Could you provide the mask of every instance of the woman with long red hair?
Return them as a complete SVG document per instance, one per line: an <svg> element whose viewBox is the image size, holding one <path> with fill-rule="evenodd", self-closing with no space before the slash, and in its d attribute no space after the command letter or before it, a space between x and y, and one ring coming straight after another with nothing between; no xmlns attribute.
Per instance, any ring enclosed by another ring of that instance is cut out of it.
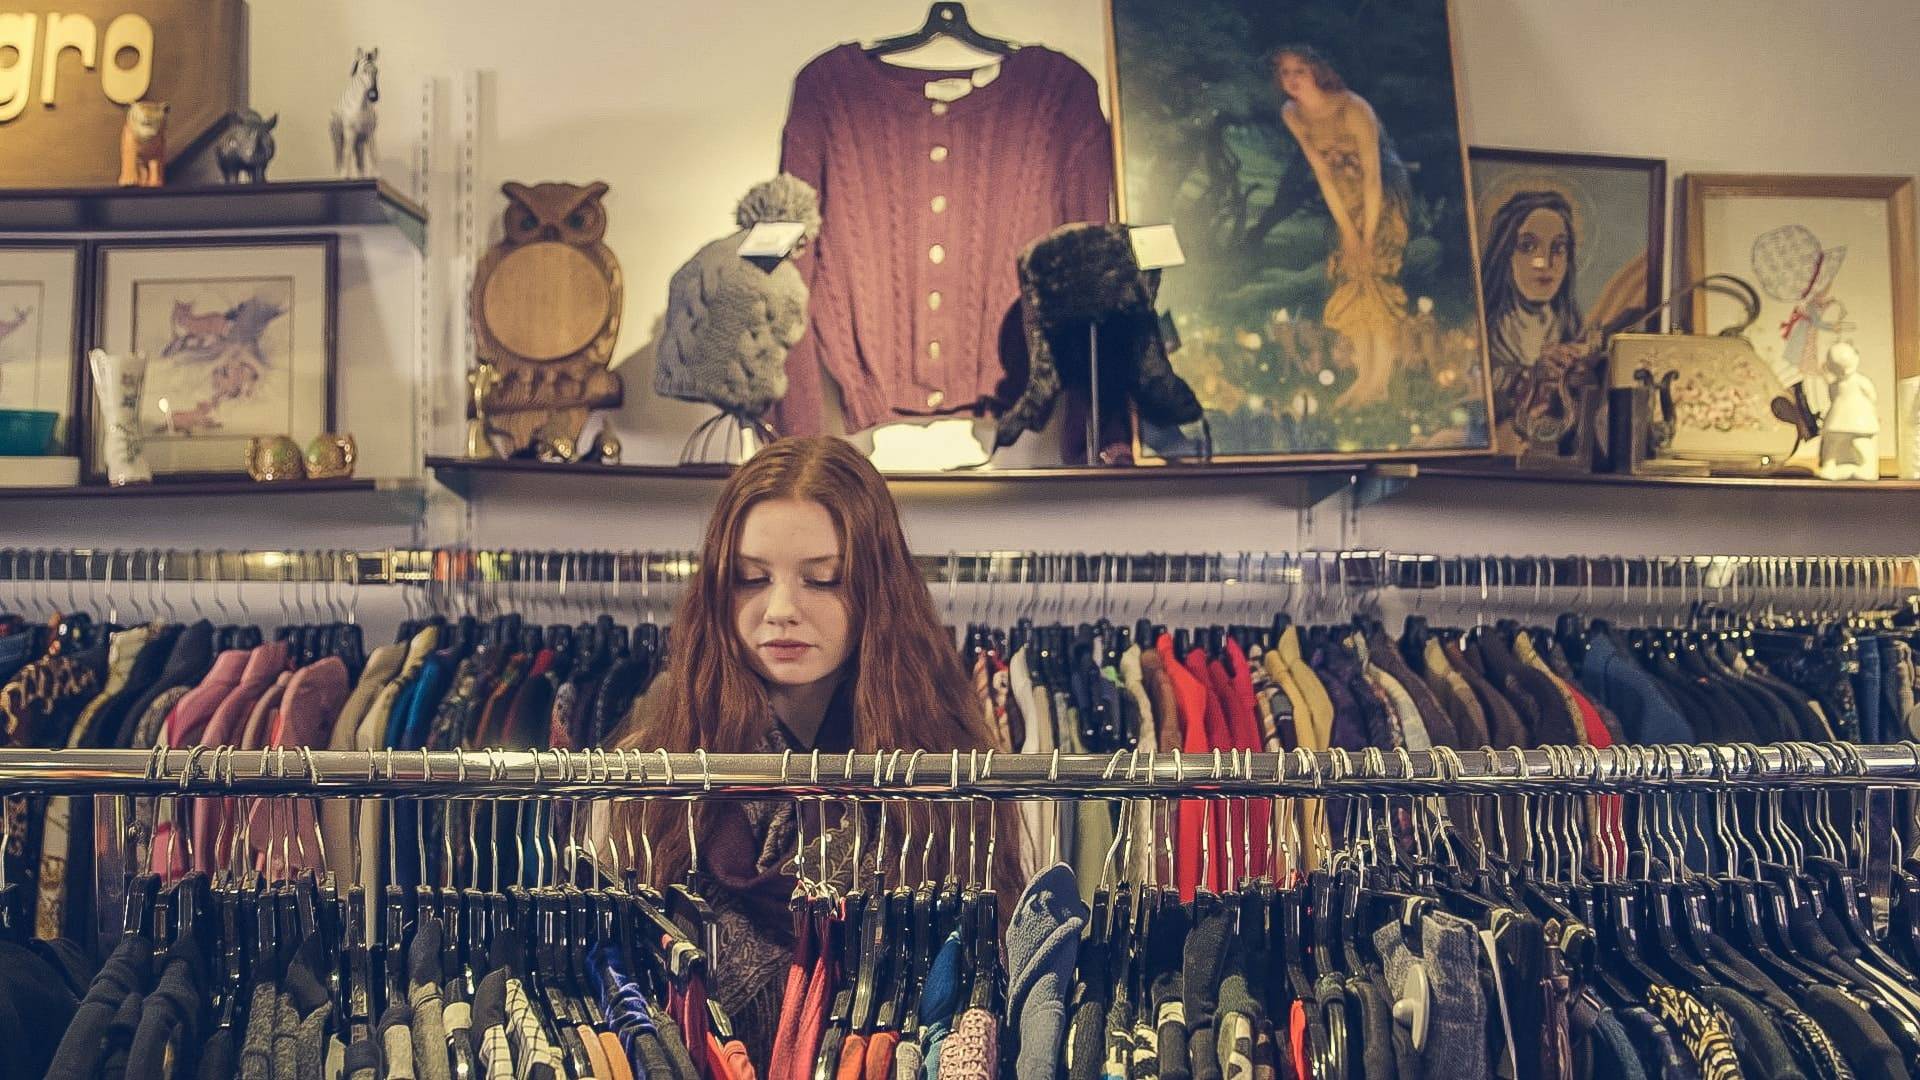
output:
<svg viewBox="0 0 1920 1080"><path fill-rule="evenodd" d="M678 604L668 665L631 716L619 744L645 750L729 752L966 751L993 746L977 696L914 560L884 480L866 459L838 438L806 438L774 441L732 475L711 516L695 576ZM795 917L790 911L800 830L792 801L697 803L692 810L700 865L694 865L682 815L633 811L651 844L653 877L662 886L691 880L715 909L720 941L709 992L726 1010L756 1063L768 1061L797 939ZM967 874L968 850L985 852L991 827L994 865L977 870L994 886L1004 914L1018 892L1017 823L1010 806L988 812L922 807L912 810L865 807L866 862L871 862L879 815L886 812L889 837L942 835L978 820L977 847L963 835L956 846L958 867L948 867L945 842L932 845L931 875ZM827 857L818 857L818 826L811 805L804 812L806 877L848 888L853 881L851 820L844 808L828 815Z"/></svg>

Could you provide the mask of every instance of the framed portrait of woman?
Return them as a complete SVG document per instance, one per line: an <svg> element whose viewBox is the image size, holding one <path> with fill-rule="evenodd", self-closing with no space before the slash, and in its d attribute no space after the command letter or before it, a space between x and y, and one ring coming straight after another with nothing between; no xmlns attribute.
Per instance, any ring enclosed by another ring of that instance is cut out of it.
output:
<svg viewBox="0 0 1920 1080"><path fill-rule="evenodd" d="M1608 332L1657 306L1664 297L1663 256L1666 222L1666 162L1658 159L1606 155L1473 147L1470 157L1492 388L1495 445L1504 452L1538 440L1539 430L1567 428L1569 400L1555 392L1578 379L1578 366L1596 359ZM1604 393L1604 379L1587 378L1595 398Z"/></svg>
<svg viewBox="0 0 1920 1080"><path fill-rule="evenodd" d="M1112 94L1121 220L1135 226L1172 225L1186 261L1162 271L1157 301L1179 344L1169 358L1203 403L1205 423L1176 432L1140 425L1137 458L1143 462L1211 453L1216 459L1412 458L1482 453L1490 447L1488 386L1474 238L1447 0L1380 0L1358 8L1347 0L1109 0Z"/></svg>

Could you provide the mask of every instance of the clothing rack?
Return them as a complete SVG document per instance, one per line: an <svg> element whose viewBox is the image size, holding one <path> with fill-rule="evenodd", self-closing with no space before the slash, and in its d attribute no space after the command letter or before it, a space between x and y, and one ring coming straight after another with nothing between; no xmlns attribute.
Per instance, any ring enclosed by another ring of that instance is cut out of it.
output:
<svg viewBox="0 0 1920 1080"><path fill-rule="evenodd" d="M1355 795L1581 793L1743 787L1920 786L1920 744L1785 743L1769 745L1688 745L1484 750L1175 754L1052 755L909 751L844 754L723 754L626 751L339 751L195 749L191 750L0 750L0 792L21 794L428 798L738 798L801 797L886 799L1340 797Z"/></svg>
<svg viewBox="0 0 1920 1080"><path fill-rule="evenodd" d="M1734 593L1818 590L1871 594L1894 588L1920 588L1920 556L1627 555L1426 554L1361 549L1288 552L1134 553L1010 551L952 552L914 556L929 584L1006 586L1247 585L1368 590L1473 590L1491 597L1512 590L1643 590L1651 596L1670 590ZM290 550L70 549L0 548L0 582L104 585L144 583L274 584L291 587L407 585L446 589L524 585L588 585L630 589L683 583L698 567L696 551L478 550L474 549Z"/></svg>

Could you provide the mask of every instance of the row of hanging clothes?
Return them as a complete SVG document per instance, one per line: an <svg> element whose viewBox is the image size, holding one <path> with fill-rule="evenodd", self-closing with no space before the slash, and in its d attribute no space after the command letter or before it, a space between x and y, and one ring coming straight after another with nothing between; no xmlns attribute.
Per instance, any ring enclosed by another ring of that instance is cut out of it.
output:
<svg viewBox="0 0 1920 1080"><path fill-rule="evenodd" d="M470 802L497 811L530 798L575 809L539 879L494 890L475 880L373 894L291 860L128 878L122 935L97 971L72 943L0 939L0 1032L8 1037L5 1075L42 1076L945 1078L1551 1078L1902 1077L1920 1066L1920 864L1895 857L1890 896L1868 895L1873 802L1920 779L1914 746L1795 745L1230 755L1020 755L921 762L900 752L816 762L803 778L785 755L730 755L720 776L675 756L570 754L184 753L90 754L68 793L117 775L142 791L238 799L274 816L320 792ZM720 948L706 901L685 886L649 889L648 855L611 804L669 797L786 799L797 824L793 916L812 928L793 957L774 1053L758 1059L732 1039L706 979ZM983 801L1011 796L1121 804L1163 824L1150 836L1125 812L1086 902L1071 865L1047 865L1005 906L985 875L997 837ZM1182 897L1164 824L1190 800L1214 816L1258 799L1338 805L1343 826L1324 842L1251 814L1237 817L1281 852L1273 868ZM0 751L0 790L33 789L55 774L18 751ZM806 852L828 840L830 806L855 833L851 862L812 861ZM1451 816L1461 799L1485 812L1489 835ZM946 872L927 873L927 851L945 842ZM934 800L966 806L932 829ZM1323 857L1308 871L1293 850L1318 843ZM378 909L372 935L360 933L362 905ZM896 833L880 809L908 804ZM1487 836L1519 837L1517 859Z"/></svg>
<svg viewBox="0 0 1920 1080"><path fill-rule="evenodd" d="M1809 638L1865 631L1903 642L1903 614L1862 602L1873 589L1823 589L1820 607L1783 608L1764 590L1748 588L1745 601L1682 586L1673 602L1646 596L1626 573L1616 602L1607 604L1604 585L1566 594L1575 579L1557 573L1528 587L1522 561L1475 577L1465 562L1438 574L1435 611L1406 616L1396 641L1372 612L1390 575L1360 573L1371 561L1338 558L1306 575L1232 574L1214 557L1141 605L1155 618L1128 623L1104 602L1130 586L1094 557L1053 576L1055 592L1021 592L990 572L971 574L977 605L965 614L952 605L983 708L1002 732L1000 750L1161 752L1174 746L1203 756L1267 749L1415 750L1470 745L1585 745L1668 741L1643 733L1604 741L1570 718L1628 706L1637 699L1585 685L1595 630L1634 641L1738 641L1765 633ZM520 555L491 570L468 553L426 553L427 611L401 625L394 641L361 661L351 602L316 584L311 612L297 583L271 637L243 616L232 622L216 586L217 627L189 590L192 625L156 599L123 628L109 587L107 606L71 595L62 609L51 588L36 594L40 617L18 622L46 640L35 662L88 671L83 656L108 659L98 686L58 699L82 715L98 700L107 709L113 645L122 643L128 681L171 701L138 709L160 719L153 745L216 754L228 746L383 750L597 745L607 734L578 729L582 691L567 674L585 670L590 701L603 701L621 660L638 694L665 644L653 619L625 630L611 614L638 578L568 556ZM552 840L577 826L565 803L474 804L368 800L297 801L275 810L231 798L169 799L147 813L146 869L165 881L248 868L267 877L330 872L337 888L358 886L366 898L413 894L425 883L462 881L501 894L551 879L563 861ZM1156 819L1147 807L1091 799L1025 804L1019 846L1034 878L1060 861L1074 868L1082 903L1092 904L1106 855L1123 835L1146 838L1123 846L1132 876L1144 878L1154 851L1171 850L1167 884L1183 904L1249 879L1291 880L1323 868L1351 826L1344 802L1253 799L1221 804L1182 799ZM66 826L66 842L9 861L6 895L43 938L87 941L86 877L49 862L49 849L77 865L93 830ZM1481 661L1456 672L1486 716L1504 700L1525 735L1509 741L1434 738L1452 712L1422 710L1415 684L1444 700L1405 646L1423 633ZM8 806L8 831L43 838L89 807L85 799ZM1456 817L1475 839L1516 860L1525 843L1482 803L1456 805ZM1552 614L1504 625L1490 614L1530 604L1532 612L1591 603L1608 615L1572 637ZM1556 715L1545 683L1521 670L1488 668L1484 653L1503 644L1518 662L1527 642L1567 695ZM378 903L365 902L356 929L363 941L412 942L415 923L400 915L401 933L385 934ZM174 682L164 676L182 642L206 637L206 671ZM1795 684L1756 648L1727 662L1734 672ZM143 629L171 642L157 681L133 672L154 642L131 632ZM1703 714L1681 682L1664 699L1685 723ZM1604 802L1585 827L1589 841L1621 807ZM59 709L49 707L24 727L59 729ZM1643 612L1684 611L1666 630ZM1014 662L1025 657L1033 690L1022 692ZM1555 715L1567 725L1558 735L1532 729ZM1809 713L1824 718L1830 706L1808 691ZM92 632L87 606L105 612L104 632ZM1259 685L1249 715L1237 684ZM1651 672L1659 654L1627 651ZM71 726L61 747L140 744L74 742ZM1410 825L1396 821L1395 842L1410 843ZM1884 834L1891 822L1884 807L1873 824ZM239 677L213 679L220 660ZM998 937L972 924L975 943ZM1243 738L1251 715L1260 741ZM1404 679L1392 669L1396 655L1408 668ZM1566 671L1549 663L1557 645ZM1014 601L997 604L997 586ZM617 720L625 706L598 715Z"/></svg>
<svg viewBox="0 0 1920 1080"><path fill-rule="evenodd" d="M1192 567L1167 557L1137 622L1109 616L1116 592L1138 597L1136 556L1088 556L1065 565L1080 586L1002 585L989 567L948 563L949 582L988 583L962 640L998 750L1025 752L1365 750L1813 741L1888 743L1920 736L1915 652L1920 626L1909 599L1915 580L1890 559L1882 571L1787 578L1773 565L1700 562L1402 557L1377 553L1331 553L1272 572L1249 557L1203 558ZM1084 891L1120 822L1101 808L1024 806L1023 853L1031 873L1054 851L1078 869ZM1200 807L1190 804L1176 821L1177 882L1188 898L1200 883ZM1394 624L1380 617L1382 590L1398 584L1414 601ZM1090 588L1096 619L1067 621L1076 588ZM1269 853L1255 832L1246 869L1263 873ZM1218 891L1231 879L1232 863L1222 858L1205 884ZM1213 850L1224 850L1231 814L1211 822ZM1308 831L1324 832L1330 823L1311 807ZM1162 606L1160 579L1177 583Z"/></svg>
<svg viewBox="0 0 1920 1080"><path fill-rule="evenodd" d="M641 882L636 860L622 868L587 857L584 835L541 837L552 857L542 874L508 885L479 881L368 889L318 865L303 865L287 822L311 799L242 799L235 854L264 843L251 830L278 821L278 844L257 865L221 859L210 869L134 873L125 883L124 918L104 963L94 972L78 946L65 940L10 943L26 968L7 986L18 1014L35 1020L7 1030L10 1059L0 1075L60 1077L417 1078L752 1080L755 1074L723 1011L706 997L713 921L704 900L683 886L661 891ZM209 756L210 780L221 775L217 753ZM57 957L56 983L41 972ZM470 850L485 850L480 836L467 837ZM475 756L491 768L496 752Z"/></svg>
<svg viewBox="0 0 1920 1080"><path fill-rule="evenodd" d="M454 576L455 552L415 552L415 571L431 588L405 590L407 615L390 642L370 648L357 610L363 573L351 553L144 552L70 556L51 566L48 553L0 553L16 593L0 606L0 715L9 747L399 750L601 746L649 683L665 654L665 631L649 598L631 603L604 591L591 613L530 589L522 609L519 582L492 571L493 616L452 609L437 586ZM422 830L409 805L404 822L387 821L380 803L338 803L265 822L241 822L232 800L199 799L164 805L150 827L152 870L175 877L189 869L208 873L242 834L257 845L242 858L259 863L282 849L298 863L376 888L386 879L416 886ZM94 842L91 807L84 799L14 800L7 806L4 870L16 910L0 913L45 938L86 939L97 918L85 856ZM534 846L505 833L511 863L528 860ZM394 585L409 579L390 553L381 572ZM445 813L430 814L434 839L445 834ZM188 582L179 600L163 582ZM523 558L517 571L530 579L534 561ZM402 839L414 845L405 858L395 856Z"/></svg>
<svg viewBox="0 0 1920 1080"><path fill-rule="evenodd" d="M1917 709L1912 611L1894 606L1902 563L1863 560L1845 573L1821 560L1568 560L1311 553L1279 556L947 556L921 560L937 593L941 588L999 752L1226 751L1629 744L1837 739L1873 743L1909 736ZM27 612L0 621L1 695L9 745L74 747L556 748L602 746L664 660L670 595L691 569L690 554L432 551L401 554L287 553L275 560L279 627L264 632L239 585L249 566L197 551L63 560L64 604L47 553L0 553ZM369 887L417 884L472 856L444 842L457 810L404 808L391 820L378 803L339 803L292 822L295 855ZM68 800L9 812L8 880L22 885L41 936L73 935L94 920L87 881L65 871L88 842L89 809ZM1022 807L1025 870L1055 851L1087 881L1119 824L1108 807ZM207 869L236 834L233 805L198 799L153 823L155 867ZM369 651L356 611L365 560L403 588L409 610L391 641ZM537 868L542 809L497 822L487 870L496 884ZM1186 806L1174 826L1179 885L1189 897L1200 882L1200 808ZM182 612L156 581L210 576L208 588L188 585ZM1271 853L1256 840L1245 869L1262 872ZM1209 884L1220 890L1236 865L1221 859ZM1214 820L1207 838L1218 851L1231 821ZM1404 615L1383 610L1399 595L1414 600ZM1310 833L1331 824L1310 809Z"/></svg>

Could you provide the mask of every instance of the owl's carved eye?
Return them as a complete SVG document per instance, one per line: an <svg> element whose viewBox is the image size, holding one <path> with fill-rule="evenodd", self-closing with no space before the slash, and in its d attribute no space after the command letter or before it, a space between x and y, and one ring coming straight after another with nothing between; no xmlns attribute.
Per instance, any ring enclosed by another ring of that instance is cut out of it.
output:
<svg viewBox="0 0 1920 1080"><path fill-rule="evenodd" d="M585 212L575 211L567 217L567 225L572 229L576 230L585 229L587 222Z"/></svg>
<svg viewBox="0 0 1920 1080"><path fill-rule="evenodd" d="M521 228L525 230L532 230L538 227L538 219L531 213L525 213L521 216L520 223Z"/></svg>

